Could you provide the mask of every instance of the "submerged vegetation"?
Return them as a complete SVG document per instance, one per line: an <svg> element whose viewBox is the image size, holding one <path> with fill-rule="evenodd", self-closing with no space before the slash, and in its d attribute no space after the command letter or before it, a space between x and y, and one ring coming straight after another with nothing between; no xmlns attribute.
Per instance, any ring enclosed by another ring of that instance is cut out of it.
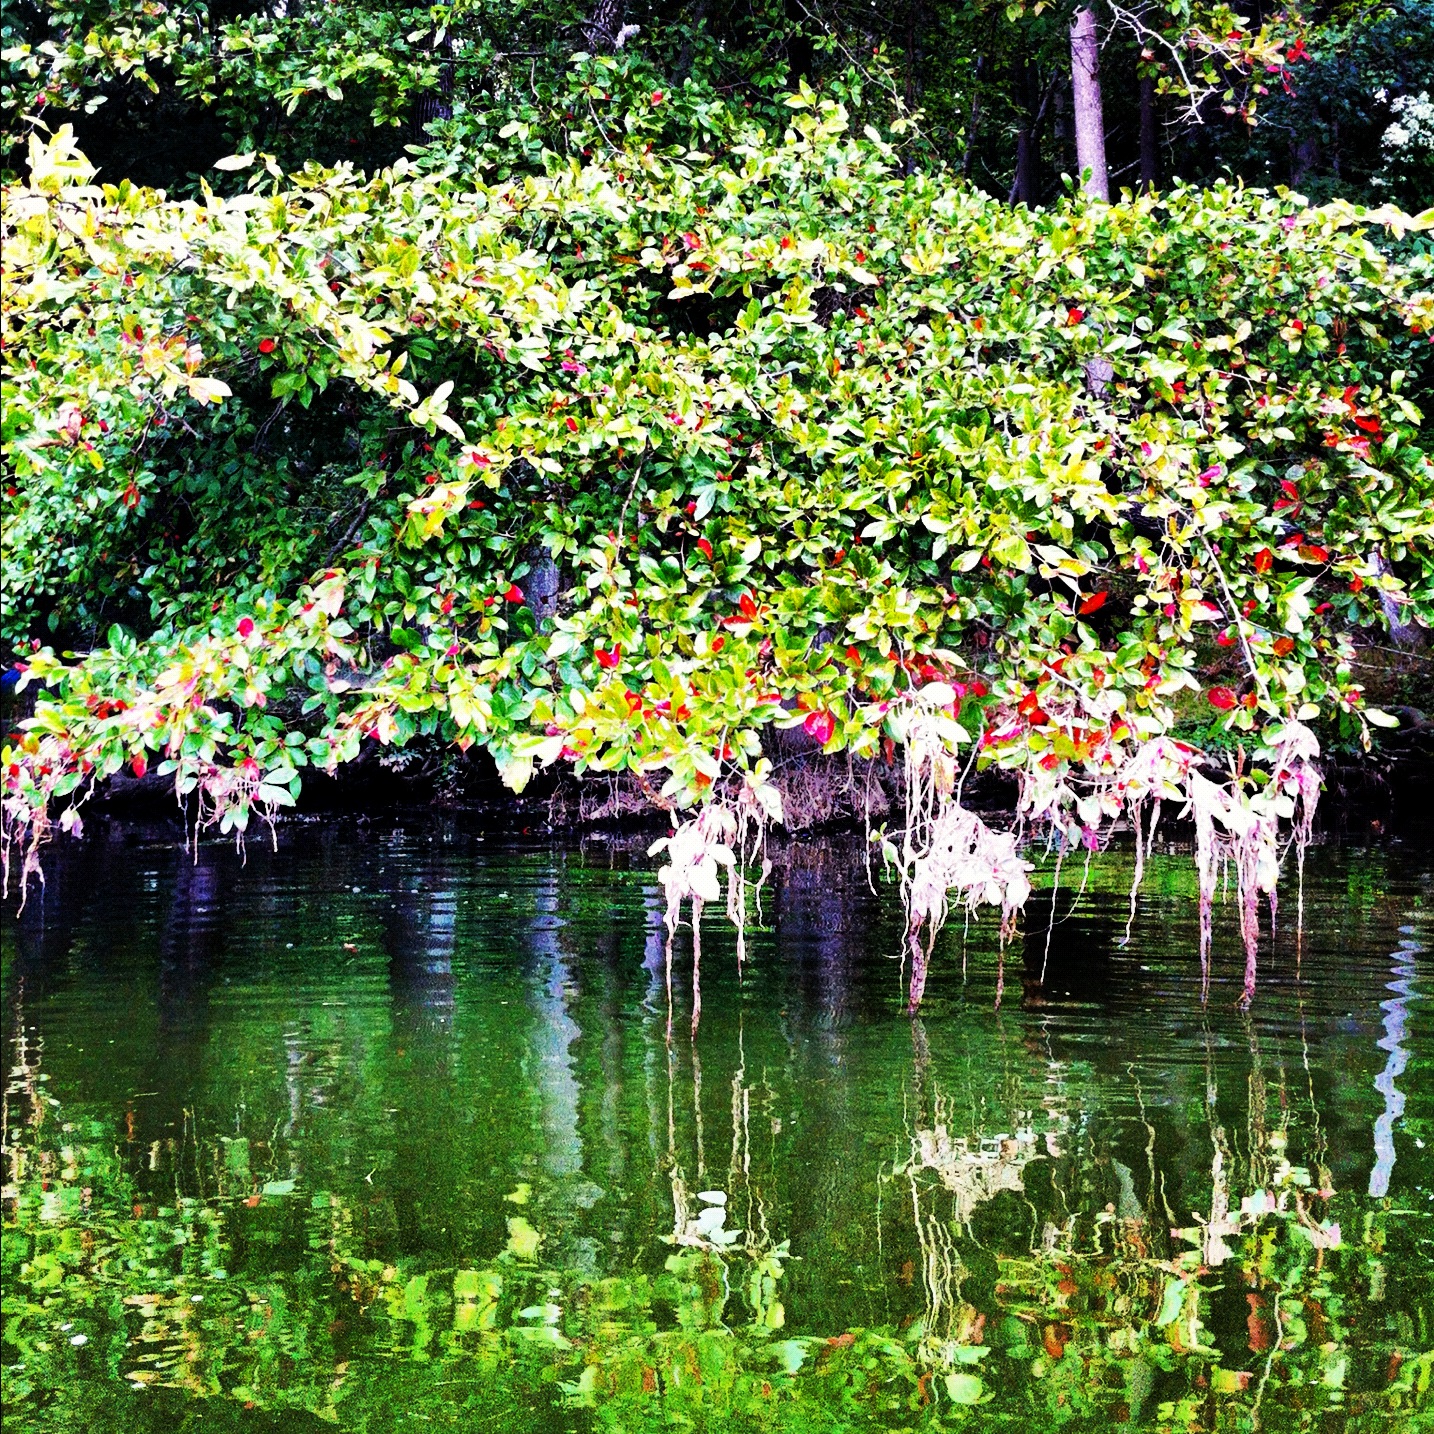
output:
<svg viewBox="0 0 1434 1434"><path fill-rule="evenodd" d="M195 826L236 833L294 803L307 770L333 771L367 749L433 741L486 752L515 791L549 765L620 775L673 817L701 887L675 873L668 895L709 900L726 827L781 819L769 761L776 730L872 771L900 773L902 810L882 837L907 899L914 988L951 899L1017 912L1027 887L1017 842L961 805L965 774L999 769L1018 779L1020 832L1076 849L1173 801L1194 818L1205 907L1226 861L1234 865L1252 978L1262 896L1273 902L1283 840L1308 836L1323 749L1359 749L1400 719L1366 700L1360 645L1417 643L1434 615L1434 483L1422 427L1434 308L1425 219L1223 179L1101 198L1072 186L1045 208L1011 207L965 181L880 66L754 68L735 89L692 55L670 73L605 17L488 96L455 97L453 41L437 13L407 36L430 55L395 92L346 74L281 85L286 50L239 24L220 47L292 114L316 91L314 154L334 152L322 121L354 123L351 80L379 123L426 94L423 140L370 165L294 154L294 131L243 114L233 71L210 72L181 12L151 23L96 22L97 48L12 46L11 122L45 97L65 106L163 62L186 104L215 104L239 150L164 191L95 172L70 129L31 109L4 194L4 630L37 701L3 749L5 880L26 886L55 823L78 832L84 796L116 773L169 775ZM1305 40L1236 24L1240 55L1198 40L1201 16L1174 6L1168 23L1210 71L1160 82L1197 109L1232 65L1292 74Z"/></svg>

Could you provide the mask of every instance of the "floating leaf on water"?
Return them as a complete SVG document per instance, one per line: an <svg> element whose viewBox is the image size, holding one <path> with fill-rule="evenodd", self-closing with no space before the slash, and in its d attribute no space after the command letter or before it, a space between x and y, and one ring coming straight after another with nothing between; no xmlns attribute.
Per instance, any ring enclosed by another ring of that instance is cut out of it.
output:
<svg viewBox="0 0 1434 1434"><path fill-rule="evenodd" d="M1189 1283L1187 1279L1177 1278L1169 1283L1165 1289L1160 1310L1155 1321L1157 1327L1168 1326L1178 1318L1184 1305L1185 1295Z"/></svg>
<svg viewBox="0 0 1434 1434"><path fill-rule="evenodd" d="M945 1376L945 1385L948 1395L956 1404L973 1405L980 1402L984 1393L984 1384L979 1376L961 1371L954 1371Z"/></svg>
<svg viewBox="0 0 1434 1434"><path fill-rule="evenodd" d="M459 1301L483 1298L494 1299L502 1292L502 1278L493 1271L462 1269L455 1272L453 1290L455 1300Z"/></svg>
<svg viewBox="0 0 1434 1434"><path fill-rule="evenodd" d="M951 1357L958 1363L968 1365L977 1363L991 1352L988 1346L958 1345L950 1350Z"/></svg>
<svg viewBox="0 0 1434 1434"><path fill-rule="evenodd" d="M790 1339L772 1343L768 1348L784 1371L789 1374L795 1374L802 1367L806 1354L806 1348L802 1341L795 1339Z"/></svg>
<svg viewBox="0 0 1434 1434"><path fill-rule="evenodd" d="M543 1238L529 1222L522 1216L508 1218L507 1225L509 1236L507 1249L520 1260L532 1260L536 1258L537 1252Z"/></svg>

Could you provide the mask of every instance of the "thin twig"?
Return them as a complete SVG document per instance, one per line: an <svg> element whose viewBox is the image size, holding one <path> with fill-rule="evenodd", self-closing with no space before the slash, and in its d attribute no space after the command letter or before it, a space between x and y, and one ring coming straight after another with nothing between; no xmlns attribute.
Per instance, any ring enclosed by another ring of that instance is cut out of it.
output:
<svg viewBox="0 0 1434 1434"><path fill-rule="evenodd" d="M1208 539L1202 535L1201 542L1214 568L1236 624L1243 650L1253 678L1263 697L1269 701L1268 688L1256 665L1246 632L1246 625L1242 611L1235 600L1218 559Z"/></svg>

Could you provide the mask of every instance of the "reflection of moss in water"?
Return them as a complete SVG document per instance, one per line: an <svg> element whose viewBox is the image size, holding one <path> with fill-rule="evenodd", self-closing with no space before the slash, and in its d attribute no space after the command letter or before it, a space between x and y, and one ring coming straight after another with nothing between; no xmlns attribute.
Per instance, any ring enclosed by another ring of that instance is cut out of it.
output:
<svg viewBox="0 0 1434 1434"><path fill-rule="evenodd" d="M443 1269L362 1258L362 1214L341 1198L250 1175L255 1194L148 1205L97 1128L59 1124L51 1109L38 1124L11 1127L4 1244L7 1428L106 1431L178 1428L202 1406L205 1427L304 1427L303 1414L352 1430L396 1429L401 1413L430 1427L641 1430L690 1421L698 1429L826 1430L945 1425L974 1419L979 1427L1215 1429L1304 1429L1327 1415L1346 1428L1410 1429L1428 1401L1434 1356L1410 1351L1361 1388L1349 1344L1352 1324L1378 1276L1383 1236L1377 1222L1344 1240L1305 1171L1282 1160L1282 1144L1239 1160L1204 1221L1172 1232L1139 1207L1037 1228L1024 1252L972 1245L971 1227L1004 1199L1020 1199L1034 1145L1017 1136L973 1145L934 1129L913 1131L913 1160L892 1174L911 1183L907 1216L928 1259L926 1313L898 1328L790 1331L779 1314L786 1246L673 1245L657 1273L589 1275L543 1263L542 1230L515 1214L507 1246L480 1268ZM1246 1312L1246 1359L1223 1358L1209 1327L1232 1298ZM965 1264L995 1257L992 1301L962 1298ZM266 1275L238 1269L235 1248L263 1249L268 1241L287 1252ZM233 1140L195 1142L201 1148L236 1159ZM1264 1182L1243 1195L1239 1179L1258 1174ZM261 1411L291 1422L254 1423Z"/></svg>

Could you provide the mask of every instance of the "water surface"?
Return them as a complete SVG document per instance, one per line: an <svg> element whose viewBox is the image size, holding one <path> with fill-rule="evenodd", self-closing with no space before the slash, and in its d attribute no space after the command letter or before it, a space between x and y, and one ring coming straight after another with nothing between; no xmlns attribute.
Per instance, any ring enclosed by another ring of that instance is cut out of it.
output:
<svg viewBox="0 0 1434 1434"><path fill-rule="evenodd" d="M1419 846L1311 852L1300 932L1289 887L1252 1007L1243 1011L1232 913L1220 913L1210 999L1201 1004L1189 857L1158 858L1124 945L1129 861L1112 852L1033 904L1024 941L1000 956L987 924L943 936L920 1020L903 1016L894 899L869 891L859 846L813 843L769 886L740 977L730 930L704 923L701 1024L694 1037L690 934L678 933L670 1005L657 888L642 849L505 847L453 829L335 826L287 832L278 851L202 845L195 862L166 841L100 840L52 859L48 889L4 929L4 1387L7 1429L115 1431L292 1429L565 1431L939 1429L1416 1430L1434 1423L1434 1009L1428 944L1434 863Z"/></svg>

